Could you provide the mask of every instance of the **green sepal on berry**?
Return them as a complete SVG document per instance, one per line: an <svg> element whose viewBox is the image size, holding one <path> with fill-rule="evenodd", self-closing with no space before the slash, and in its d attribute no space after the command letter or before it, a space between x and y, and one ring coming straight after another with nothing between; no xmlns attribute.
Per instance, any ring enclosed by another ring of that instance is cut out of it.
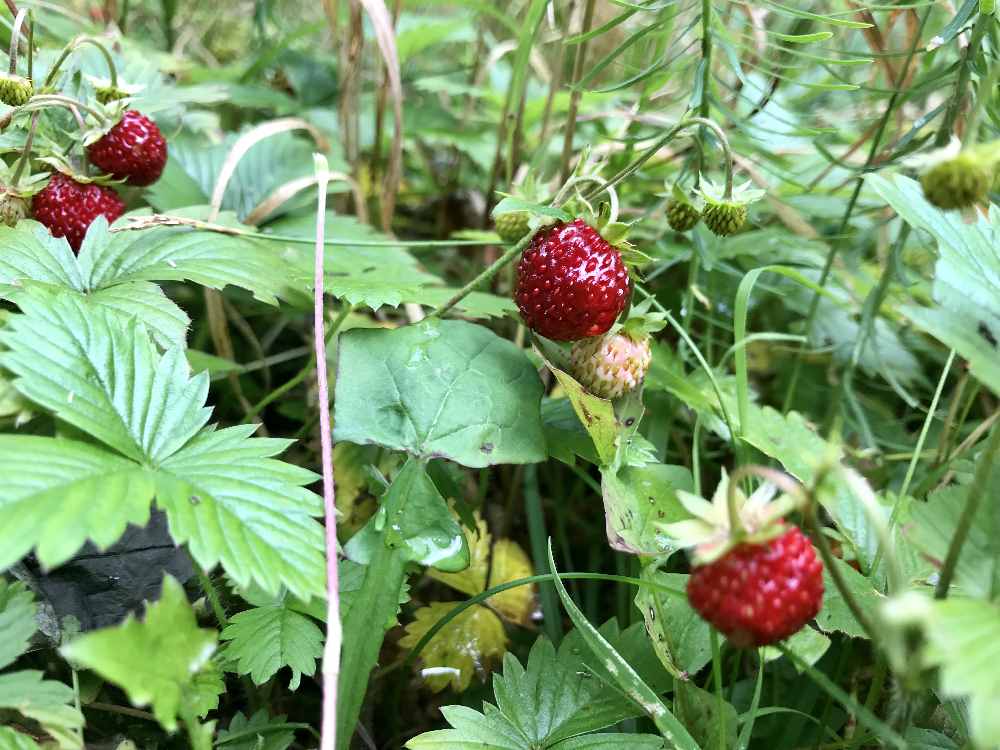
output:
<svg viewBox="0 0 1000 750"><path fill-rule="evenodd" d="M114 84L108 79L88 75L86 78L94 89L94 95L98 102L104 104L132 97L146 87L140 85L131 85L120 82Z"/></svg>
<svg viewBox="0 0 1000 750"><path fill-rule="evenodd" d="M558 221L565 221L571 218L565 213L544 204L546 199L534 178L528 177L517 189L517 194L499 193L504 197L493 209L492 214L497 233L505 243L513 244L521 240L529 232L533 233L543 226L547 226Z"/></svg>
<svg viewBox="0 0 1000 750"><path fill-rule="evenodd" d="M788 529L782 519L801 504L800 498L785 493L775 500L777 486L765 482L748 497L736 485L732 490L739 528L733 529L729 505L730 480L724 469L722 476L711 501L684 491L678 491L677 496L683 506L692 515L690 519L672 523L657 523L657 527L676 542L679 547L692 549L692 562L697 565L705 565L719 559L740 544L763 544L782 535Z"/></svg>
<svg viewBox="0 0 1000 750"><path fill-rule="evenodd" d="M3 72L0 76L0 101L12 107L18 107L24 105L34 95L34 87L31 79L16 74Z"/></svg>
<svg viewBox="0 0 1000 750"><path fill-rule="evenodd" d="M733 190L731 196L725 196L722 188L703 177L698 191L704 202L704 208L702 212L702 219L707 227L716 235L722 237L729 236L739 231L746 223L749 204L761 199L766 193L762 190L752 188L749 181Z"/></svg>
<svg viewBox="0 0 1000 750"><path fill-rule="evenodd" d="M670 198L666 207L666 215L668 224L675 232L686 232L694 228L702 218L702 210L692 202L688 196L676 183L672 189Z"/></svg>

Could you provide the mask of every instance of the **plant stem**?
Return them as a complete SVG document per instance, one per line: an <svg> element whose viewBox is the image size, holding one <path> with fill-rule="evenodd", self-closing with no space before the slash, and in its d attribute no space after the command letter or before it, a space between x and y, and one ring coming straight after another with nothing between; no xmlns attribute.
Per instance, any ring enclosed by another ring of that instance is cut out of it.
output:
<svg viewBox="0 0 1000 750"><path fill-rule="evenodd" d="M201 587L208 600L216 620L221 630L228 626L228 618L220 598L217 588L205 570L195 562L196 573Z"/></svg>
<svg viewBox="0 0 1000 750"><path fill-rule="evenodd" d="M22 152L18 160L12 179L12 187L17 188L20 179L23 175L24 170L30 160L31 149L41 112L39 111L33 114L29 129Z"/></svg>
<svg viewBox="0 0 1000 750"><path fill-rule="evenodd" d="M903 91L903 83L906 79L925 27L934 6L929 4L925 9L896 82L892 93L877 127L865 162L858 176L836 233L836 238L832 243L817 283L819 289L814 290L807 313L804 328L806 339L796 351L795 361L783 404L782 412L787 413L793 402L806 350L818 310L822 290L828 281L834 262L862 189L864 174L868 172L875 161L884 134L893 111Z"/></svg>
<svg viewBox="0 0 1000 750"><path fill-rule="evenodd" d="M719 143L724 153L726 180L725 185L724 200L732 200L734 176L734 162L732 150L727 137L723 129L714 121L705 117L694 117L686 118L682 124L685 128L691 124L696 123L711 130Z"/></svg>
<svg viewBox="0 0 1000 750"><path fill-rule="evenodd" d="M948 549L935 591L935 598L944 600L948 595L950 586L961 551L978 511L981 501L986 493L991 471L997 455L1000 451L1000 425L994 425L989 440L978 460L972 484L968 487L968 493L963 510Z"/></svg>
<svg viewBox="0 0 1000 750"><path fill-rule="evenodd" d="M70 54L83 44L89 44L97 48L104 58L109 70L109 81L111 86L117 88L118 81L116 68L112 56L106 47L95 38L83 36L70 41L64 48L50 70L45 80L42 89L47 88L54 84L55 78L63 64Z"/></svg>
<svg viewBox="0 0 1000 750"><path fill-rule="evenodd" d="M329 181L329 171L326 158L320 154L314 154L318 192L314 260L314 315L313 320L316 361L325 519L327 576L327 631L323 657L323 698L321 750L333 750L337 745L337 692L342 635L339 607L338 548L336 522L335 494L329 388L327 370L324 300L324 248L327 188Z"/></svg>
<svg viewBox="0 0 1000 750"><path fill-rule="evenodd" d="M561 181L565 182L568 178L571 170L570 163L572 155L576 121L581 93L579 85L582 75L588 41L584 40L578 43L575 52L572 76L572 88L565 127L563 148L561 162ZM582 34L588 33L591 27L594 12L595 0L586 0L583 23Z"/></svg>
<svg viewBox="0 0 1000 750"><path fill-rule="evenodd" d="M955 350L951 350L949 356L943 369L925 419L902 485L892 509L887 524L887 534L891 534L897 518L899 510L908 492L928 434L930 425L937 409L942 392L955 357ZM879 541L869 573L876 573L884 553L883 545Z"/></svg>
<svg viewBox="0 0 1000 750"><path fill-rule="evenodd" d="M16 72L18 56L18 51L21 39L20 34L21 28L29 10L23 7L17 12L11 32L11 38L9 50L9 74L13 76Z"/></svg>
<svg viewBox="0 0 1000 750"><path fill-rule="evenodd" d="M972 32L961 62L954 92L949 102L942 125L937 134L935 141L936 147L942 147L948 144L951 139L956 122L964 104L967 89L971 74L972 60L979 51L989 24L995 22L991 14L980 13L973 27ZM971 138L975 138L975 133L966 133Z"/></svg>
<svg viewBox="0 0 1000 750"><path fill-rule="evenodd" d="M52 94L33 96L21 109L23 111L31 111L37 108L32 105L56 105L65 107L77 111L82 110L87 112L95 117L101 122L105 121L104 114L95 108L89 105L67 96Z"/></svg>
<svg viewBox="0 0 1000 750"><path fill-rule="evenodd" d="M532 236L530 232L511 247L497 260L459 290L447 301L431 313L428 317L440 317L450 310L475 289L492 279L497 273L514 260L531 241Z"/></svg>
<svg viewBox="0 0 1000 750"><path fill-rule="evenodd" d="M815 507L817 503L811 502L804 514L817 546L824 564L835 584L839 592L864 632L873 643L879 643L874 628L847 585L842 573L837 566L827 538L820 526Z"/></svg>

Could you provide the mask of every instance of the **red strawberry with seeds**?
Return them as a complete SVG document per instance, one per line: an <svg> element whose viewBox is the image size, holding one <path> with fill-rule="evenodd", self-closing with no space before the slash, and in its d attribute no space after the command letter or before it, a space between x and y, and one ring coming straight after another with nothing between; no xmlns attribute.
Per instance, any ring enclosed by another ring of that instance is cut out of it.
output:
<svg viewBox="0 0 1000 750"><path fill-rule="evenodd" d="M526 326L539 334L553 340L568 341L602 335L610 329L627 304L630 292L628 273L618 249L606 241L596 230L581 219L568 223L560 223L540 230L532 239L519 262L514 297Z"/></svg>
<svg viewBox="0 0 1000 750"><path fill-rule="evenodd" d="M32 216L48 228L54 237L65 237L73 250L78 251L90 224L99 216L103 215L111 223L124 213L125 205L113 189L92 183L81 183L66 175L56 172L51 177L47 185L32 198Z"/></svg>
<svg viewBox="0 0 1000 750"><path fill-rule="evenodd" d="M88 157L93 164L116 179L125 179L129 185L147 186L159 179L167 160L167 143L157 125L149 118L135 110L126 110L119 121L103 136L88 147Z"/></svg>
<svg viewBox="0 0 1000 750"><path fill-rule="evenodd" d="M717 560L694 568L689 579L687 589L690 605L706 620L727 637L732 645L738 647L764 646L780 641L796 633L819 613L824 592L823 567L810 542L797 527L791 527L779 537L759 544L747 543L738 544Z"/></svg>

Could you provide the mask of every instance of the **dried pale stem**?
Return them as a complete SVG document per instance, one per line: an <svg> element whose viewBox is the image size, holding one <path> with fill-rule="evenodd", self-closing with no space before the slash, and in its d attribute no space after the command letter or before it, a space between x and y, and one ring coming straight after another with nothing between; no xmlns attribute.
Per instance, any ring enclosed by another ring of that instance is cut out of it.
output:
<svg viewBox="0 0 1000 750"><path fill-rule="evenodd" d="M332 750L336 749L337 713L337 692L342 636L339 606L339 587L334 472L329 390L327 366L324 303L324 249L328 166L324 157L315 155L318 189L314 275L314 333L317 379L327 559L327 632L323 660L323 705L321 750Z"/></svg>

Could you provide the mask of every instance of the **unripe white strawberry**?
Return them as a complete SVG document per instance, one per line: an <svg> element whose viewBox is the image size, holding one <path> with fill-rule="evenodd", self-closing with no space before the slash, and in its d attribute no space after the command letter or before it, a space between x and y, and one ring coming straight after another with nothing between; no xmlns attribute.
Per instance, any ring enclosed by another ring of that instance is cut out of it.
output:
<svg viewBox="0 0 1000 750"><path fill-rule="evenodd" d="M571 371L574 377L593 394L608 399L617 398L637 388L644 378L651 362L650 336L643 334L635 336L625 331L579 340L574 343L571 353Z"/></svg>

